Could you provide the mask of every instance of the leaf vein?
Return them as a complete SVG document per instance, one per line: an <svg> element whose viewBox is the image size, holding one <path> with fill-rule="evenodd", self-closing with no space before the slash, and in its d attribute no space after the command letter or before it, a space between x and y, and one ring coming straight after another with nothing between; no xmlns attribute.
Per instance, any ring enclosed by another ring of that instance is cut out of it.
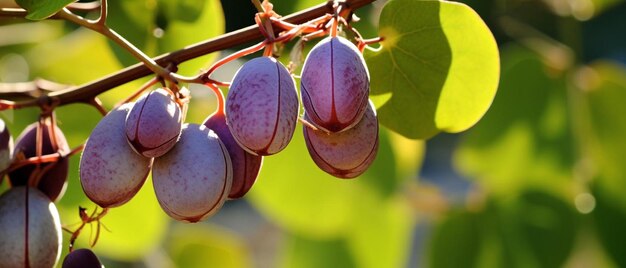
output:
<svg viewBox="0 0 626 268"><path fill-rule="evenodd" d="M393 65L392 73L395 72L396 69L414 90L419 96L424 97L424 93L420 91L418 87L414 84L412 80L408 78L408 77L402 70L397 63L393 54L391 50L388 50L390 57L392 61ZM393 88L392 91L394 90Z"/></svg>

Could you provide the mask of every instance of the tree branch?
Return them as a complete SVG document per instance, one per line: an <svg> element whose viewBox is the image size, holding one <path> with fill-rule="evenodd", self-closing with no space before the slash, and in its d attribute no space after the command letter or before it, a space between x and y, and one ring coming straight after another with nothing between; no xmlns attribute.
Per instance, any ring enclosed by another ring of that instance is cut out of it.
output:
<svg viewBox="0 0 626 268"><path fill-rule="evenodd" d="M98 95L108 90L154 73L142 63L138 63L94 81L81 85L62 90L51 92L38 98L16 101L9 106L0 105L0 110L7 109L18 109L40 105L40 103L54 103L59 106L78 102L89 103ZM263 37L257 26L253 25L239 30L224 34L215 38L191 45L183 49L158 56L154 60L159 66L166 67L170 64L178 65L183 62L208 54L254 41L260 41ZM284 21L295 24L300 24L324 15L333 12L332 0L325 4L321 4L299 12L283 17ZM0 12L0 16L17 18L26 16L25 10L13 9L2 8ZM346 0L345 5L350 9L355 10L376 0ZM8 93L0 90L0 100L4 100Z"/></svg>

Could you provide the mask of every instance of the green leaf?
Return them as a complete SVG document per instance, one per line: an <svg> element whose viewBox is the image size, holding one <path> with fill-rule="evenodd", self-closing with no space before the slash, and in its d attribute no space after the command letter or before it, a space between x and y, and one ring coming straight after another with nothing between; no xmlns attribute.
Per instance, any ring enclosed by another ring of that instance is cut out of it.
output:
<svg viewBox="0 0 626 268"><path fill-rule="evenodd" d="M16 0L15 2L21 7L27 10L28 14L25 18L32 20L42 20L47 18L53 15L68 5L78 0Z"/></svg>
<svg viewBox="0 0 626 268"><path fill-rule="evenodd" d="M504 267L561 267L572 251L578 228L579 216L570 204L566 203L560 198L541 190L528 189L516 199L499 201L496 213L497 214L496 225L503 244L505 261L514 265L500 265Z"/></svg>
<svg viewBox="0 0 626 268"><path fill-rule="evenodd" d="M436 227L429 254L431 266L436 268L459 267L561 267L568 258L574 246L577 236L579 216L570 204L564 202L561 198L542 190L528 189L521 194L507 197L490 198L482 211L474 209L462 211L453 211Z"/></svg>
<svg viewBox="0 0 626 268"><path fill-rule="evenodd" d="M481 222L481 215L473 212L461 211L451 211L436 227L430 241L429 253L430 267L435 268L474 267L478 267L477 263L481 252L484 235Z"/></svg>
<svg viewBox="0 0 626 268"><path fill-rule="evenodd" d="M153 31L155 27L156 5L152 4L148 4L146 0L125 0L123 1L112 1L108 2L109 14L107 20L107 25L143 52L150 56L155 56ZM108 44L121 64L127 66L137 63L139 60L133 57L129 52L122 48L115 42L108 40Z"/></svg>
<svg viewBox="0 0 626 268"><path fill-rule="evenodd" d="M274 0L270 1L273 5L273 10L279 14L284 16L285 15L299 11L320 4L327 2L323 0L296 0L298 1L290 0Z"/></svg>
<svg viewBox="0 0 626 268"><path fill-rule="evenodd" d="M371 94L376 95L390 93L391 97L388 102L378 108L380 123L409 138L429 138L440 131L451 132L460 132L472 126L480 119L490 106L497 89L499 77L499 57L497 45L493 36L481 18L469 7L461 3L437 1L393 0L388 2L382 10L379 26L379 35L384 38L381 48L374 52L366 50L365 57L371 73Z"/></svg>
<svg viewBox="0 0 626 268"><path fill-rule="evenodd" d="M204 3L193 8L202 11L193 19L189 10L193 1L177 1L178 4L176 9L179 13L177 17L186 16L183 14L189 14L186 19L169 19L166 28L163 29L163 36L157 39L156 47L158 54L168 53L185 47L198 42L215 37L223 33L225 29L225 21L220 2L216 0L209 1L199 1ZM214 53L185 62L179 66L179 73L186 75L194 75L198 73L201 68L207 68L213 61L217 55Z"/></svg>
<svg viewBox="0 0 626 268"><path fill-rule="evenodd" d="M626 144L623 139L626 132L626 108L623 103L626 98L626 67L610 62L596 62L578 73L579 82L586 101L582 108L586 107L589 114L589 125L585 125L582 131L589 142L589 151L599 174L603 179L599 181L609 192L617 196L623 195L623 190L626 185L626 153ZM623 202L626 204L626 197Z"/></svg>
<svg viewBox="0 0 626 268"><path fill-rule="evenodd" d="M624 141L624 133L626 133L626 108L623 103L626 98L626 69L622 65L610 62L596 62L582 69L577 73L578 83L587 105L581 105L582 110L588 112L588 125L584 125L583 136L588 143L586 148L593 163L595 174L592 192L597 202L593 213L595 229L603 247L620 268L626 265L626 250L624 243L626 232L623 228L615 228L626 224L626 197L623 192L626 185L626 154L626 145Z"/></svg>
<svg viewBox="0 0 626 268"><path fill-rule="evenodd" d="M159 0L158 3L159 7L163 12L166 16L168 20L179 20L190 23L196 21L200 16L203 12L203 10L207 1L203 0L180 0L176 1L166 0ZM217 1L211 1L213 4Z"/></svg>
<svg viewBox="0 0 626 268"><path fill-rule="evenodd" d="M153 56L174 51L224 33L224 17L219 0L203 1L191 0L169 1L127 0L124 1L112 1L110 5L111 14L109 21L110 27L118 32L134 45L148 55ZM213 61L216 55L212 54L183 63L179 69L179 73L188 75L197 74L199 70ZM109 44L121 63L126 66L139 61L111 40Z"/></svg>
<svg viewBox="0 0 626 268"><path fill-rule="evenodd" d="M593 195L596 201L595 208L592 213L594 220L593 222L598 238L602 244L602 246L618 267L622 267L626 266L626 247L624 247L624 242L626 238L626 229L617 227L626 225L626 201L623 195L616 195L599 183L593 189ZM602 180L606 178L599 177L598 180Z"/></svg>
<svg viewBox="0 0 626 268"><path fill-rule="evenodd" d="M198 267L222 267L226 268L247 267L251 267L250 255L242 238L226 229L216 226L208 224L196 225L176 224L170 234L170 238L166 245L169 255L176 265L175 267L185 267L189 268Z"/></svg>
<svg viewBox="0 0 626 268"><path fill-rule="evenodd" d="M560 187L569 181L574 160L573 142L566 93L565 80L561 77L552 75L539 57L535 54L518 46L503 50L504 60L502 81L493 105L482 120L465 136L455 155L455 163L458 169L467 176L478 179L492 190L504 192L516 191L525 186L531 185L535 186Z"/></svg>
<svg viewBox="0 0 626 268"><path fill-rule="evenodd" d="M340 239L320 240L310 239L302 236L294 235L290 235L287 240L285 252L283 252L282 262L280 267L291 268L291 267L306 268L331 267L340 267L345 268L358 267L355 262L354 258L349 251L345 240Z"/></svg>

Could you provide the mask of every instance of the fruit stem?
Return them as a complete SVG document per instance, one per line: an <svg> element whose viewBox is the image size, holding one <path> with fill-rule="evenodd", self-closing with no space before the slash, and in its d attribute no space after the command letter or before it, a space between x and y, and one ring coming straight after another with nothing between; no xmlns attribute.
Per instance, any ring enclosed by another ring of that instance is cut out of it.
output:
<svg viewBox="0 0 626 268"><path fill-rule="evenodd" d="M273 44L271 43L266 45L263 53L263 56L269 57L273 56Z"/></svg>
<svg viewBox="0 0 626 268"><path fill-rule="evenodd" d="M211 79L209 77L216 69L229 62L241 57L251 54L260 50L264 48L267 43L268 42L264 41L257 44L247 48L245 48L228 56L221 59L216 62L205 72L201 75L207 79Z"/></svg>
<svg viewBox="0 0 626 268"><path fill-rule="evenodd" d="M332 23L331 27L330 32L331 37L337 37L338 31L339 17L341 12L342 4L341 6L337 0L334 0L333 3L334 14L333 16Z"/></svg>
<svg viewBox="0 0 626 268"><path fill-rule="evenodd" d="M65 227L61 228L65 231L71 234L69 242L69 252L73 251L74 244L76 240L80 234L85 225L96 221L98 225L97 228L96 239L91 243L91 247L95 246L98 239L100 230L99 226L101 225L100 220L107 214L109 209L105 208L99 213L97 213L97 206L94 210L90 216L85 213L86 209L79 206L79 215L81 219L81 223L79 227L74 231L72 231Z"/></svg>
<svg viewBox="0 0 626 268"><path fill-rule="evenodd" d="M225 101L224 96L222 92L215 84L211 83L206 83L205 85L209 87L213 91L216 96L218 106L216 111L214 114L220 115L224 115L225 113Z"/></svg>
<svg viewBox="0 0 626 268"><path fill-rule="evenodd" d="M138 90L128 97L124 99L116 104L115 103L114 109L118 108L120 106L133 100L143 93L146 90L154 85L159 81L158 77L154 77L142 85Z"/></svg>
<svg viewBox="0 0 626 268"><path fill-rule="evenodd" d="M55 154L50 154L46 155L38 156L31 157L23 160L15 161L5 170L2 172L11 172L24 166L33 164L44 163L52 163L57 161L61 157L60 153L53 153Z"/></svg>
<svg viewBox="0 0 626 268"><path fill-rule="evenodd" d="M97 19L95 23L102 26L102 27L106 27L106 22L108 14L108 7L107 0L100 0L100 15L98 19Z"/></svg>
<svg viewBox="0 0 626 268"><path fill-rule="evenodd" d="M96 108L101 114L101 115L105 116L108 112L104 107L102 103L98 97L94 97L87 103L89 104Z"/></svg>
<svg viewBox="0 0 626 268"><path fill-rule="evenodd" d="M265 13L265 10L263 6L259 0L251 0L251 1L259 13Z"/></svg>

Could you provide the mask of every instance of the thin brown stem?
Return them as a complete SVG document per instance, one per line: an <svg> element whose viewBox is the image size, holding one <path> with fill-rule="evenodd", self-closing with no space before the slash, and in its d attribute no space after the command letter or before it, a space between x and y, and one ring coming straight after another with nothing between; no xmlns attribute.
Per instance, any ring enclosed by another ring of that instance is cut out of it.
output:
<svg viewBox="0 0 626 268"><path fill-rule="evenodd" d="M217 112L216 110L215 114L222 114L222 116L225 112L225 103L224 96L220 89L215 85L211 83L206 83L205 85L209 87L214 93L216 96L216 98L218 103Z"/></svg>
<svg viewBox="0 0 626 268"><path fill-rule="evenodd" d="M115 103L114 109L119 107L120 106L133 100L143 93L146 90L159 82L159 79L155 77L151 79L140 87L139 90L138 90L128 97L124 99L116 104Z"/></svg>
<svg viewBox="0 0 626 268"><path fill-rule="evenodd" d="M216 69L225 64L236 59L253 53L258 51L262 49L268 44L264 41L262 42L257 44L253 46L246 48L245 48L226 57L219 60L210 67L203 75L204 76L208 78Z"/></svg>
<svg viewBox="0 0 626 268"><path fill-rule="evenodd" d="M108 112L104 107L102 103L99 98L95 97L88 103L92 106L98 110L101 114L101 115L105 116Z"/></svg>
<svg viewBox="0 0 626 268"><path fill-rule="evenodd" d="M259 12L264 13L265 11L265 10L263 6L259 0L251 0L251 1L257 10Z"/></svg>
<svg viewBox="0 0 626 268"><path fill-rule="evenodd" d="M107 8L106 1L103 1L101 8L101 15L98 20L92 21L84 18L73 13L66 8L57 13L64 19L92 30L101 34L116 43L121 47L128 51L129 53L142 62L153 72L158 75L165 78L171 79L169 71L159 65L151 58L120 35L115 31L105 25L107 12L104 10Z"/></svg>
<svg viewBox="0 0 626 268"><path fill-rule="evenodd" d="M108 90L154 73L141 62L117 72L83 85L49 93L41 97L56 99L59 106L80 102L88 102L96 96ZM159 66L166 66L172 63L176 65L189 60L208 54L251 42L260 40L263 38L256 24L233 32L227 33L218 37L188 46L180 50L158 56L154 60ZM334 12L332 2L320 5L283 17L284 21L294 24L300 24ZM38 106L40 102L39 98L33 98L24 100L6 99L7 95L0 90L0 110L11 109L18 109L27 107ZM21 9L10 9L2 8L0 12L0 17L23 18L27 13ZM344 4L349 6L352 11L375 1L373 0L347 0ZM59 19L57 14L51 19Z"/></svg>
<svg viewBox="0 0 626 268"><path fill-rule="evenodd" d="M96 23L104 27L106 27L106 22L108 14L108 9L107 0L100 0L100 15Z"/></svg>
<svg viewBox="0 0 626 268"><path fill-rule="evenodd" d="M69 251L72 252L74 244L76 240L85 226L95 221L99 225L101 224L100 221L108 212L108 208L104 208L100 213L97 213L97 206L91 215L86 215L86 208L79 207L79 213L81 220L80 226L73 231L68 228L64 227L63 226L63 230L71 234L69 245ZM97 239L90 243L92 247L94 246L97 241ZM97 233L97 237L100 235Z"/></svg>

